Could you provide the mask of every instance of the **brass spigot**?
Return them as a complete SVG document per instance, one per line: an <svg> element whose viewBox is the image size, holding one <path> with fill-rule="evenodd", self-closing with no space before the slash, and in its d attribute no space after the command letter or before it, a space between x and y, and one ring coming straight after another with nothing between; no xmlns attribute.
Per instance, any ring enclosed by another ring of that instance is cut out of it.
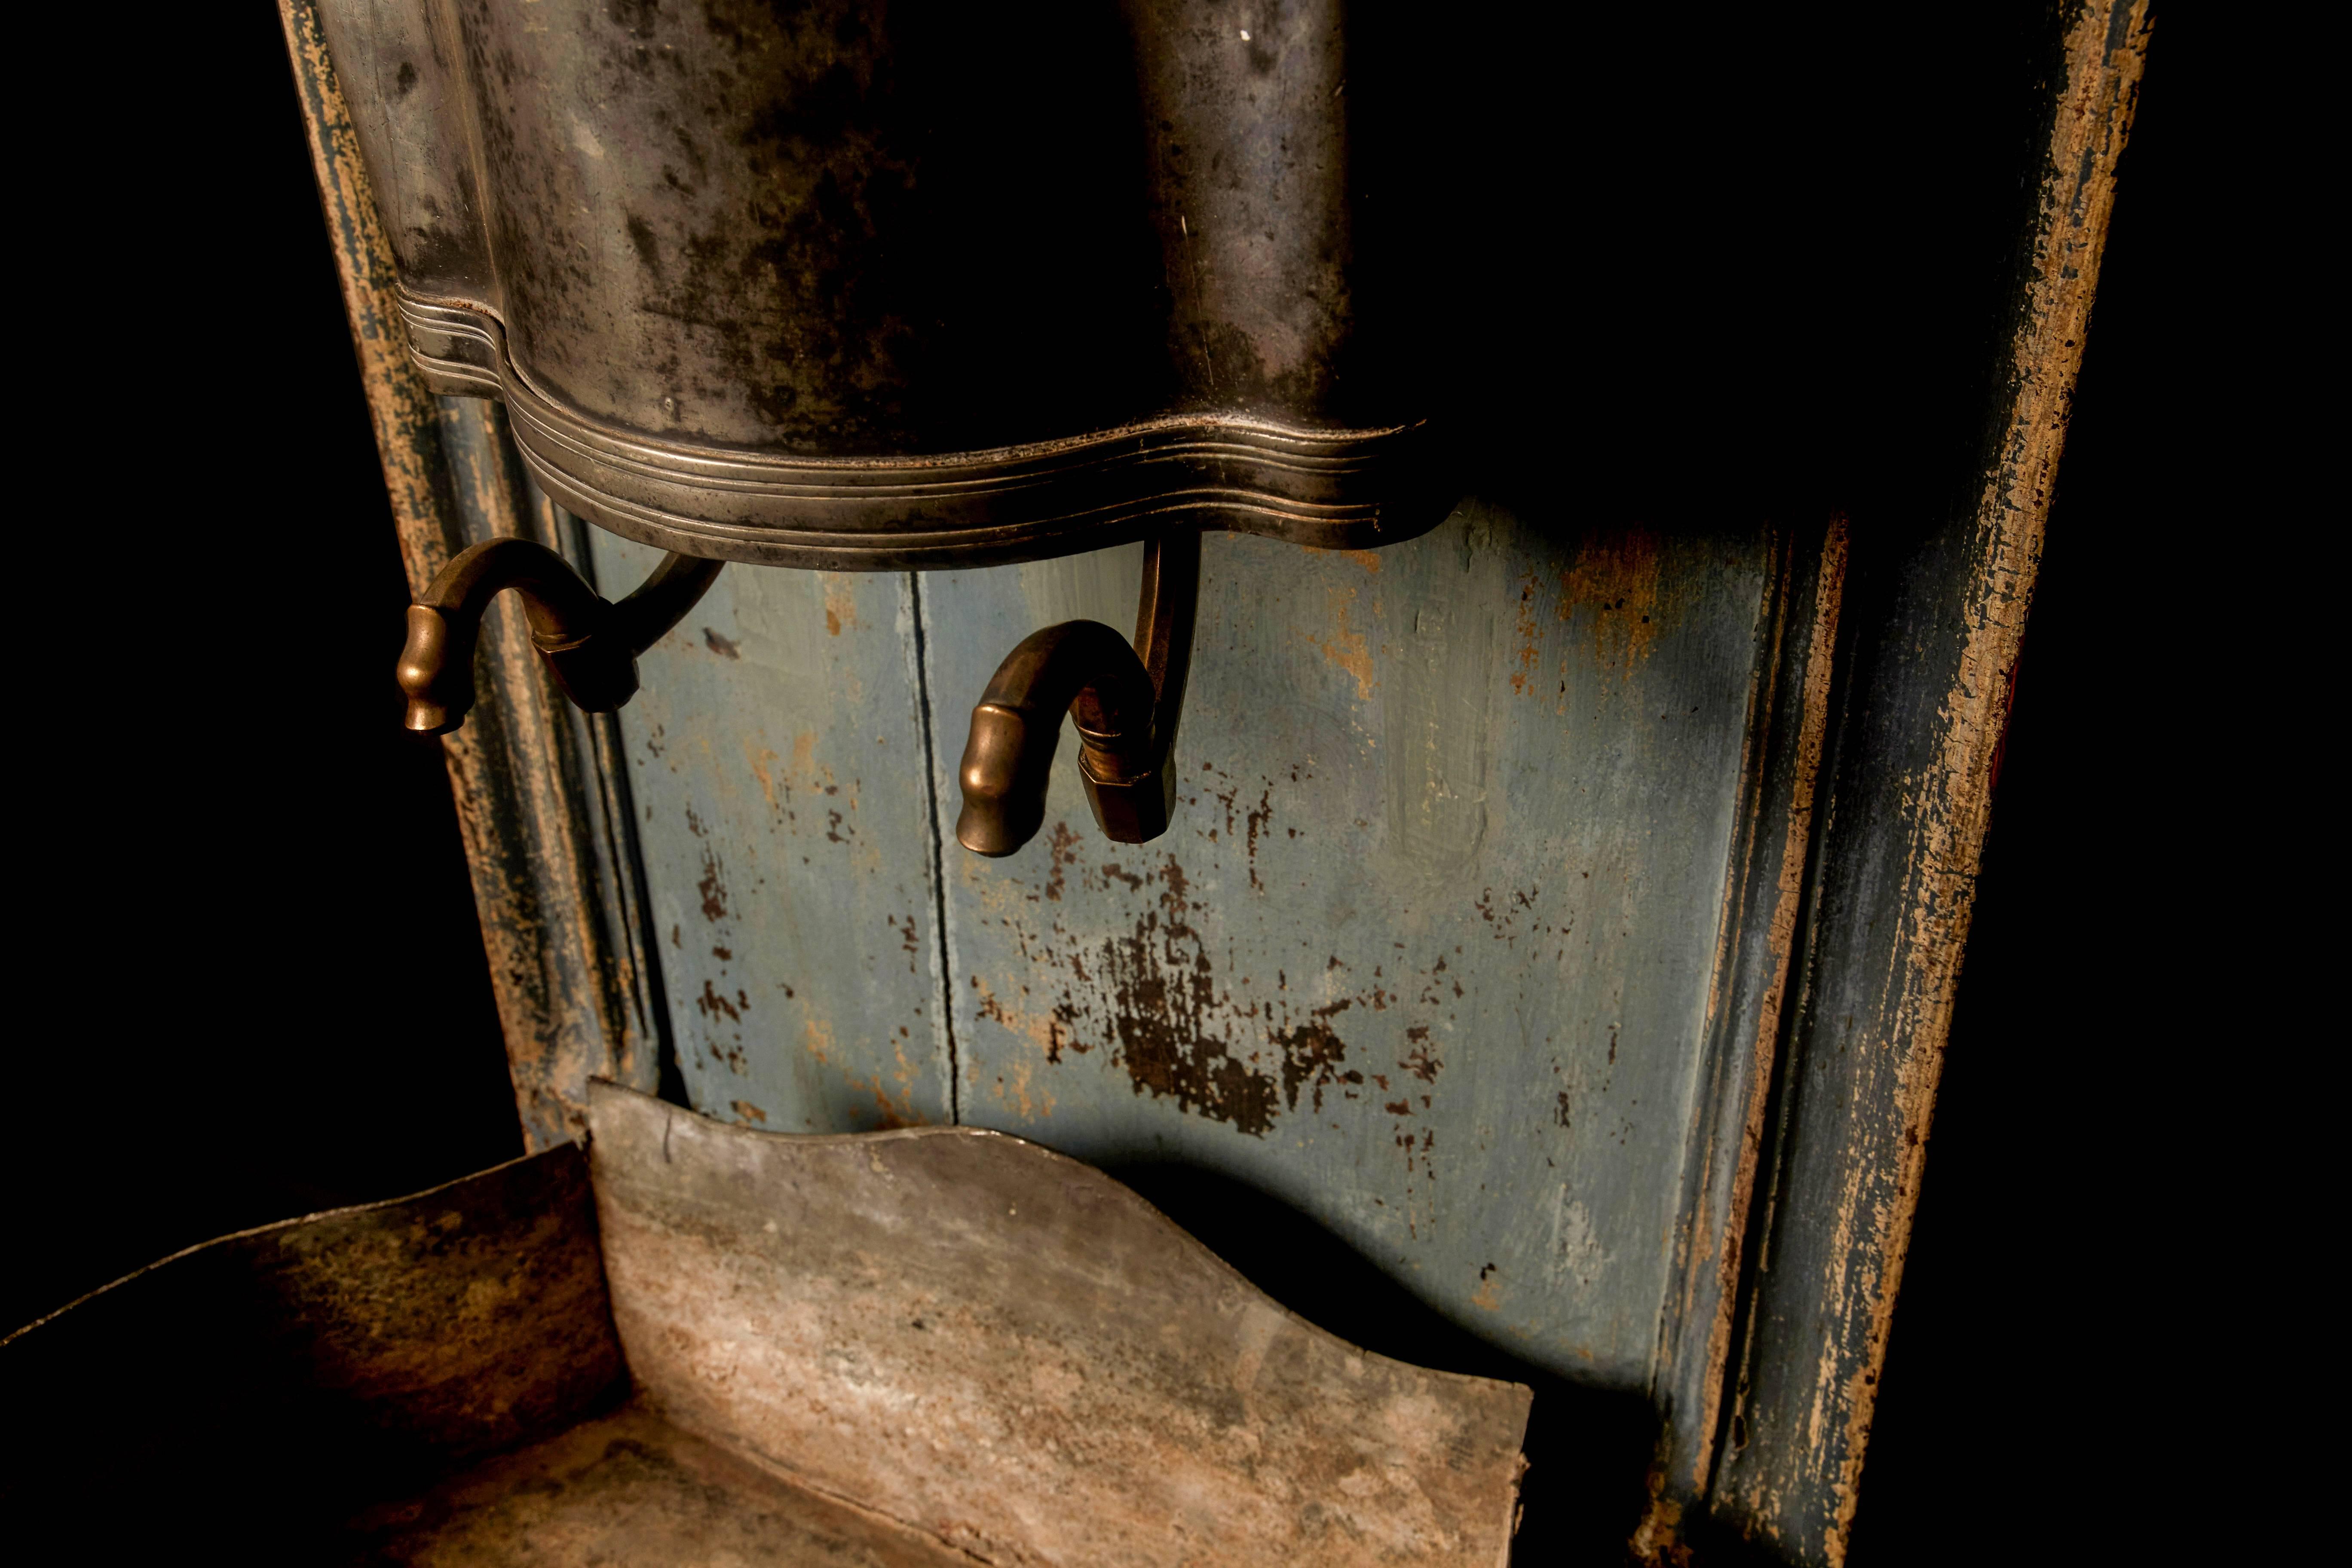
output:
<svg viewBox="0 0 2352 1568"><path fill-rule="evenodd" d="M500 538L470 547L450 560L408 614L408 634L398 665L397 681L408 699L404 727L417 733L440 734L457 731L474 703L473 656L482 617L495 595L510 588L521 595L533 642L567 697L586 712L610 711L624 705L639 689L635 658L676 625L710 586L725 563L673 553L667 556L645 584L616 605L601 598L555 552L526 539Z"/></svg>
<svg viewBox="0 0 2352 1568"><path fill-rule="evenodd" d="M1080 737L1079 772L1097 823L1113 842L1146 843L1169 826L1175 794L1173 747L1181 717L1198 598L1200 534L1188 531L1148 541L1134 646L1109 626L1095 621L1071 621L1045 628L1024 640L1002 664L975 708L959 775L963 799L956 837L969 850L992 857L1011 855L1029 840L1043 824L1048 779L1065 711L1075 720Z"/></svg>

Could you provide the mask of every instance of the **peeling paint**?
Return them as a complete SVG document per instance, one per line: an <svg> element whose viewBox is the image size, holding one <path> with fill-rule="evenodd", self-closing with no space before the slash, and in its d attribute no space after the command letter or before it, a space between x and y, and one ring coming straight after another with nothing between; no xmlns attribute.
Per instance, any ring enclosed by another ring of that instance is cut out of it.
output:
<svg viewBox="0 0 2352 1568"><path fill-rule="evenodd" d="M838 637L845 630L856 630L858 622L854 584L841 574L821 574L820 578L824 598L824 616L827 636Z"/></svg>
<svg viewBox="0 0 2352 1568"><path fill-rule="evenodd" d="M1322 637L1302 629L1298 635L1321 652L1326 660L1355 679L1359 700L1370 701L1377 683L1371 651L1362 632L1350 626L1350 608L1359 595L1355 586L1334 586L1327 590L1331 629Z"/></svg>
<svg viewBox="0 0 2352 1568"><path fill-rule="evenodd" d="M1200 647L1180 755L1178 816L1166 841L1139 848L1100 840L1065 761L1056 763L1045 831L1019 855L954 862L948 889L966 1117L1098 1161L1183 1160L1283 1194L1445 1310L1486 1321L1517 1352L1585 1381L1640 1385L1654 1362L1660 1295L1669 1276L1696 1051L1716 953L1763 603L1788 547L1760 529L1633 547L1590 531L1556 535L1488 502L1470 502L1437 533L1383 552L1377 580L1346 558L1213 535L1205 542ZM926 647L940 687L1051 619L1115 617L1110 573L1081 564L1055 578L1034 567L956 574ZM1603 663L1578 610L1563 621L1553 595L1580 561L1583 587L1640 616L1643 574L1678 584L1643 658ZM1515 600L1529 584L1541 701L1513 708ZM1572 1267L1564 1274L1543 1222L1563 1181L1577 1196ZM1340 607L1363 640L1364 670L1342 670L1327 649ZM1487 1263L1497 1265L1492 1313L1468 1302ZM962 737L951 725L934 742L950 757ZM1559 1094L1585 1109L1561 1122Z"/></svg>
<svg viewBox="0 0 2352 1568"><path fill-rule="evenodd" d="M1990 808L1990 784L2040 550L2115 191L2114 170L2128 131L2149 35L2146 5L2093 0L2075 12L2063 43L2065 75L2054 97L2029 273L2010 346L2005 433L1971 517L1952 532L1948 596L1898 598L1889 626L1927 700L1916 708L1891 702L1868 710L1852 743L1906 760L1897 776L1864 779L1825 807L1840 878L1866 864L1882 868L1875 884L1838 889L1856 906L1838 943L1810 962L1813 992L1799 1037L1808 1088L1794 1106L1793 1146L1756 1310L1758 1321L1787 1327L1747 1348L1739 1424L1748 1441L1724 1458L1713 1508L1731 1523L1773 1540L1784 1555L1836 1565L1846 1554L1881 1367L1917 1194L1927 1128Z"/></svg>
<svg viewBox="0 0 2352 1568"><path fill-rule="evenodd" d="M1559 572L1556 616L1561 622L1584 621L1595 662L1615 670L1623 680L1651 655L1664 626L1660 548L1657 537L1647 530L1631 529L1595 536L1585 542L1573 561Z"/></svg>

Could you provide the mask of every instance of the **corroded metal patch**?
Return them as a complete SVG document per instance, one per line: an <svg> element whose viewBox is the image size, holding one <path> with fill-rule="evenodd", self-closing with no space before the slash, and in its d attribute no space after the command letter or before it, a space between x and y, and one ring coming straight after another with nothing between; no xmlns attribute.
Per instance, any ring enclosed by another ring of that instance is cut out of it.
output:
<svg viewBox="0 0 2352 1568"><path fill-rule="evenodd" d="M1404 17L1317 0L1230 18L1168 0L1109 6L1054 0L1011 27L985 8L828 1L783 10L730 0L682 7L319 0L397 275L400 321L415 365L435 391L504 400L522 458L556 502L630 539L709 558L854 571L1041 558L1143 538L1171 521L1360 548L1406 539L1441 521L1457 489L1433 362L1444 334L1427 142L1426 44Z"/></svg>

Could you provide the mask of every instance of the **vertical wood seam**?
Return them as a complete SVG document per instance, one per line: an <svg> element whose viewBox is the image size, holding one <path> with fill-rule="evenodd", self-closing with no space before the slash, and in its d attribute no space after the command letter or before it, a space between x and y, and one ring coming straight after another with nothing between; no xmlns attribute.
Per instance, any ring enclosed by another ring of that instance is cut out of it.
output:
<svg viewBox="0 0 2352 1568"><path fill-rule="evenodd" d="M651 1039L656 1058L653 1077L660 1098L680 1105L688 1104L677 1051L635 802L618 712L583 715L591 742L588 762L597 774L597 799L612 856L620 908L615 911L620 961L625 966L619 987L636 1014L636 1037ZM587 522L560 508L533 487L535 505L547 509L549 531L563 554L599 595ZM629 1063L638 1069L630 1076L641 1083L646 1076L641 1064Z"/></svg>
<svg viewBox="0 0 2352 1568"><path fill-rule="evenodd" d="M912 605L913 655L919 726L921 735L927 826L929 831L935 935L932 952L937 973L940 1026L948 1052L948 1103L950 1124L961 1125L961 1073L954 1009L954 991L948 929L944 837L941 827L933 707L929 682L928 606L921 590L921 573L910 571L906 574Z"/></svg>
<svg viewBox="0 0 2352 1568"><path fill-rule="evenodd" d="M1770 553L1773 574L1759 613L1756 664L1739 796L1743 819L1729 854L1698 1082L1695 1089L1674 1285L1663 1301L1652 1389L1664 1422L1648 1510L1632 1544L1653 1560L1675 1544L1683 1511L1706 1495L1734 1401L1727 1397L1759 1213L1755 1184L1790 1008L1788 1003L1816 845L1815 813L1831 710L1848 547L1845 520L1833 513L1823 526L1786 530Z"/></svg>

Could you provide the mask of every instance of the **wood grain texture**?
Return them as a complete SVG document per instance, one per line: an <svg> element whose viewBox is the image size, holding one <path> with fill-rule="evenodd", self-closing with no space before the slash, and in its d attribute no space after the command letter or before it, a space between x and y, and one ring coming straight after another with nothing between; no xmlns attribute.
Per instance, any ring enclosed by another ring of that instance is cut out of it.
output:
<svg viewBox="0 0 2352 1568"><path fill-rule="evenodd" d="M1861 630L1826 810L1826 841L1777 1142L1778 1156L1740 1367L1731 1438L1715 1483L1712 1511L1800 1563L1843 1562L1911 1218L1990 806L1991 779L2113 198L2115 166L2128 131L2148 37L2145 5L2100 2L2068 10L2026 273L2020 282L1990 453L1974 500L1874 569L1887 586Z"/></svg>
<svg viewBox="0 0 2352 1568"><path fill-rule="evenodd" d="M1118 1568L1223 1563L1503 1564L1507 1557L1529 1394L1524 1386L1413 1368L1354 1348L1284 1311L1123 1186L1085 1166L1019 1141L972 1130L934 1129L839 1138L779 1137L724 1125L625 1090L598 1086L592 1100L592 1158L614 1313L643 1400L667 1417L807 1487L908 1523L991 1563Z"/></svg>
<svg viewBox="0 0 2352 1568"><path fill-rule="evenodd" d="M1717 1452L1758 1170L1766 1152L1767 1111L1784 1026L1810 861L1821 766L1831 714L1831 684L1848 554L1847 526L1840 516L1817 536L1806 531L1788 537L1758 668L1742 819L1723 909L1724 937L1698 1061L1690 1152L1682 1172L1681 1214L1652 1391L1664 1426L1653 1483L1654 1504L1636 1533L1636 1551L1664 1543L1680 1512L1705 1495Z"/></svg>
<svg viewBox="0 0 2352 1568"><path fill-rule="evenodd" d="M619 716L679 1067L691 1104L709 1113L775 1130L835 1131L945 1122L952 1118L946 1024L940 1003L933 837L909 582L905 574L830 574L734 566L723 574L690 616L641 659L642 691ZM601 581L637 582L660 554L597 530L592 550Z"/></svg>
<svg viewBox="0 0 2352 1568"><path fill-rule="evenodd" d="M467 850L527 1148L542 1149L575 1136L585 1084L593 1075L653 1087L661 1068L658 976L647 967L623 782L597 763L599 745L610 751L609 723L577 715L554 689L516 606L494 605L481 637L479 701L462 731L442 741ZM410 362L393 299L397 279L353 131L310 0L281 0L280 11L411 591L419 595L452 554L491 536L521 535L560 547L563 528L523 477L498 407L467 398L435 399Z"/></svg>

